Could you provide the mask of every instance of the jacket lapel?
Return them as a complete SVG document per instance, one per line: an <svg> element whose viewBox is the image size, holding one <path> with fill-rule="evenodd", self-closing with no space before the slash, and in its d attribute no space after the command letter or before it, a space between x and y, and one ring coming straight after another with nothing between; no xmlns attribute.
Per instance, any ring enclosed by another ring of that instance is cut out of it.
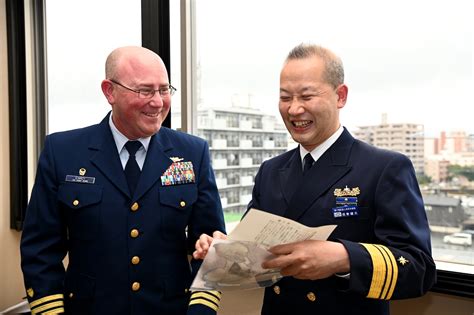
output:
<svg viewBox="0 0 474 315"><path fill-rule="evenodd" d="M171 143L168 137L166 129L163 126L158 133L152 136L142 171L136 189L134 199L138 199L150 189L157 181L161 181L161 176L173 162L169 157L169 153L173 148Z"/></svg>
<svg viewBox="0 0 474 315"><path fill-rule="evenodd" d="M292 198L303 178L302 171L302 166L298 147L294 151L287 163L283 168L279 169L280 186L284 197L285 201L289 204Z"/></svg>
<svg viewBox="0 0 474 315"><path fill-rule="evenodd" d="M303 176L301 175L301 179L300 184L294 185L298 187L292 196L287 210L284 216L293 220L298 220L313 203L352 168L348 163L350 151L354 139L345 129L343 133L337 140L315 163L311 169ZM302 173L300 165L299 174ZM295 151L299 156L299 150Z"/></svg>
<svg viewBox="0 0 474 315"><path fill-rule="evenodd" d="M114 139L108 123L109 119L109 113L98 126L99 130L98 135L94 135L93 139L88 148L93 151L91 157L91 161L104 175L115 186L125 195L129 195L128 187L123 169Z"/></svg>

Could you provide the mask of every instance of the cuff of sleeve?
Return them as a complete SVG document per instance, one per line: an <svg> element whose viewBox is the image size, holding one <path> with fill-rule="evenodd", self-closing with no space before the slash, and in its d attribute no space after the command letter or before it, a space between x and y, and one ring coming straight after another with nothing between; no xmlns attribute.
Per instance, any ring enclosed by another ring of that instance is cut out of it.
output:
<svg viewBox="0 0 474 315"><path fill-rule="evenodd" d="M220 304L221 293L218 291L211 290L213 291L194 291L191 295L189 305L189 307L199 305L206 306L204 307L209 308L217 312L218 309Z"/></svg>
<svg viewBox="0 0 474 315"><path fill-rule="evenodd" d="M56 294L52 295L46 296L35 300L30 300L30 303L29 303L32 315L39 314L45 315L54 314L64 313L64 298L63 294Z"/></svg>
<svg viewBox="0 0 474 315"><path fill-rule="evenodd" d="M350 273L340 274L341 273L336 273L335 276L341 278L349 280L350 278Z"/></svg>

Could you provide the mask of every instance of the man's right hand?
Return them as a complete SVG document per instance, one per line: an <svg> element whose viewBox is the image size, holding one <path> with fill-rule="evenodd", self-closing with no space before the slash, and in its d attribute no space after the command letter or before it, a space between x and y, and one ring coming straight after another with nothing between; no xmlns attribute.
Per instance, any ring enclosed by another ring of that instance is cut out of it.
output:
<svg viewBox="0 0 474 315"><path fill-rule="evenodd" d="M202 234L196 242L195 247L196 250L193 253L193 258L196 259L204 259L207 254L207 253L214 238L219 239L223 239L223 240L227 239L227 235L219 231L214 231L212 237L206 234Z"/></svg>

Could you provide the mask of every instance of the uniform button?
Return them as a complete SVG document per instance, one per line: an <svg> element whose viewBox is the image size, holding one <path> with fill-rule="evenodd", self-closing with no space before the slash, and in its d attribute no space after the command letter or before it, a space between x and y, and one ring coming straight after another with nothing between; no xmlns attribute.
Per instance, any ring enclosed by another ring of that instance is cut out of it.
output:
<svg viewBox="0 0 474 315"><path fill-rule="evenodd" d="M186 287L184 290L185 293L188 293L189 291L188 287L187 289Z"/></svg>
<svg viewBox="0 0 474 315"><path fill-rule="evenodd" d="M273 289L275 293L275 294L279 295L281 291L279 286L274 286Z"/></svg>
<svg viewBox="0 0 474 315"><path fill-rule="evenodd" d="M185 201L181 201L180 203L180 207L184 208L186 206L186 202Z"/></svg>
<svg viewBox="0 0 474 315"><path fill-rule="evenodd" d="M77 200L75 200L71 203L75 206L78 206L79 205L79 201Z"/></svg>
<svg viewBox="0 0 474 315"><path fill-rule="evenodd" d="M74 296L75 295L71 292L70 294L69 292L69 298L73 298Z"/></svg>
<svg viewBox="0 0 474 315"><path fill-rule="evenodd" d="M141 259L137 256L133 256L131 260L131 262L134 266L135 265L139 264L140 260Z"/></svg>
<svg viewBox="0 0 474 315"><path fill-rule="evenodd" d="M139 204L137 202L133 203L133 204L130 209L132 210L130 211L137 211L139 208Z"/></svg>
<svg viewBox="0 0 474 315"><path fill-rule="evenodd" d="M140 288L140 283L138 282L133 282L132 286L132 290L134 291L138 291Z"/></svg>
<svg viewBox="0 0 474 315"><path fill-rule="evenodd" d="M134 238L138 237L139 233L140 232L136 229L132 229L130 232L130 236L133 238Z"/></svg>
<svg viewBox="0 0 474 315"><path fill-rule="evenodd" d="M314 293L313 292L309 292L307 295L308 300L312 302L314 302L316 299L316 297Z"/></svg>

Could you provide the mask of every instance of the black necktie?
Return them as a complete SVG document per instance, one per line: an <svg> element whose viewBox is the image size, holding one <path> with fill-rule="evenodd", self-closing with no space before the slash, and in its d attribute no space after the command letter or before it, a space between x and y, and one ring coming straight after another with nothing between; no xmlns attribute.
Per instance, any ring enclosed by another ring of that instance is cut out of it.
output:
<svg viewBox="0 0 474 315"><path fill-rule="evenodd" d="M135 155L138 150L142 145L139 141L129 141L124 145L129 153L129 158L127 162L124 170L125 174L128 184L131 195L133 195L135 189L140 175L141 171L135 157Z"/></svg>
<svg viewBox="0 0 474 315"><path fill-rule="evenodd" d="M314 160L311 154L309 153L307 153L304 158L303 173L304 174L310 169L314 162Z"/></svg>

